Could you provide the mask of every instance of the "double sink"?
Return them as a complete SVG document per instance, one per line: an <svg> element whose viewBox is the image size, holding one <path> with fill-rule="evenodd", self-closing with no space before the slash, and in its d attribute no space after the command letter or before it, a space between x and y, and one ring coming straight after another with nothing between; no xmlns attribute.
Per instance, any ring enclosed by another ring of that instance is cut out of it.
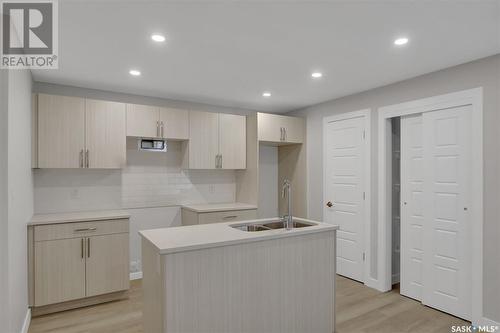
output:
<svg viewBox="0 0 500 333"><path fill-rule="evenodd" d="M286 229L286 219L276 219L274 220L270 220L267 222L257 223L239 224L231 225L231 227L240 230L248 232L253 232L273 230L280 229ZM312 226L317 224L303 222L293 221L293 228L300 228Z"/></svg>

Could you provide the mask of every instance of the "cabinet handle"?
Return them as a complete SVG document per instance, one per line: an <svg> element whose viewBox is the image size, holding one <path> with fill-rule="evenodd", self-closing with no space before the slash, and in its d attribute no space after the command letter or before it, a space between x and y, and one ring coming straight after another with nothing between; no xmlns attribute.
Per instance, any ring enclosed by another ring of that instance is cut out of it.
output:
<svg viewBox="0 0 500 333"><path fill-rule="evenodd" d="M79 155L79 164L80 168L83 168L84 166L84 161L83 163L84 155L83 157L84 151L82 148Z"/></svg>
<svg viewBox="0 0 500 333"><path fill-rule="evenodd" d="M164 123L165 122L161 121L161 136L163 139L164 135Z"/></svg>
<svg viewBox="0 0 500 333"><path fill-rule="evenodd" d="M215 158L215 168L218 168L218 155L216 155Z"/></svg>
<svg viewBox="0 0 500 333"><path fill-rule="evenodd" d="M87 238L87 257L90 258L91 248L90 238Z"/></svg>
<svg viewBox="0 0 500 333"><path fill-rule="evenodd" d="M87 149L85 155L86 164L86 168L89 168L90 163L89 158L89 149Z"/></svg>
<svg viewBox="0 0 500 333"><path fill-rule="evenodd" d="M97 227L94 227L90 228L85 228L75 229L74 232L80 232L95 231L97 230Z"/></svg>
<svg viewBox="0 0 500 333"><path fill-rule="evenodd" d="M234 219L238 217L237 215L233 215L229 216L226 216L222 218L226 220L227 219Z"/></svg>
<svg viewBox="0 0 500 333"><path fill-rule="evenodd" d="M223 158L222 154L218 155L220 156L219 159L219 168L222 168L223 162L222 158Z"/></svg>
<svg viewBox="0 0 500 333"><path fill-rule="evenodd" d="M159 137L160 127L159 129L160 124L159 126L159 122L157 119L157 128L156 137Z"/></svg>
<svg viewBox="0 0 500 333"><path fill-rule="evenodd" d="M283 141L283 127L280 127L280 141Z"/></svg>
<svg viewBox="0 0 500 333"><path fill-rule="evenodd" d="M81 257L83 260L84 256L84 240L85 239L81 238Z"/></svg>
<svg viewBox="0 0 500 333"><path fill-rule="evenodd" d="M283 128L283 141L286 141L287 139L287 128Z"/></svg>

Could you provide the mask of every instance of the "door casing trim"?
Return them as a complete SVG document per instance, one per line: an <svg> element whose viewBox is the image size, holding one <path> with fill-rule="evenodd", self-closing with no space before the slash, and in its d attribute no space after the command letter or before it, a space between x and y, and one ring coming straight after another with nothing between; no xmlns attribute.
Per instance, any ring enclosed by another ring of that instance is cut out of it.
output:
<svg viewBox="0 0 500 333"><path fill-rule="evenodd" d="M392 210L390 196L391 167L389 154L391 141L391 129L390 118L443 109L471 105L472 110L471 147L471 157L474 162L472 166L472 192L470 221L475 224L471 228L472 232L470 245L472 245L471 266L472 273L471 284L471 316L473 325L481 322L483 317L483 220L484 211L483 201L483 87L476 88L412 101L378 108L378 228L377 247L378 259L377 276L375 288L381 291L389 291L392 287L391 280L392 276L391 267L391 243L392 235L390 214Z"/></svg>

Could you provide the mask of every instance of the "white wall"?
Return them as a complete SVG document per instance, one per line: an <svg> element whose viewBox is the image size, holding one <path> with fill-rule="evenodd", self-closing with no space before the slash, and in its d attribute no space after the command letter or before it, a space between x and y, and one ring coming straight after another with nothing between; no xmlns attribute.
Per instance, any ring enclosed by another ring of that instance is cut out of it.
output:
<svg viewBox="0 0 500 333"><path fill-rule="evenodd" d="M32 78L29 70L10 70L8 78L8 153L7 159L8 171L8 207L7 211L8 217L8 231L7 235L8 257L8 263L6 268L8 276L8 307L9 323L7 327L9 332L19 332L23 325L28 309L27 280L27 225L33 214L33 184L31 164L31 100Z"/></svg>
<svg viewBox="0 0 500 333"><path fill-rule="evenodd" d="M484 127L484 286L484 313L487 318L500 322L500 241L500 163L500 138L498 134L500 126L500 54L469 63L428 74L394 84L323 103L290 113L292 115L305 116L307 120L308 197L309 218L322 220L323 215L323 174L322 170L323 160L322 151L323 117L345 112L371 108L373 113L372 120L372 199L372 225L377 226L378 204L376 194L378 190L376 182L377 172L377 156L376 152L377 142L377 108L384 106L477 87L483 87ZM372 244L371 251L376 257L376 227L375 233L371 235ZM376 259L371 265L371 276L376 278Z"/></svg>
<svg viewBox="0 0 500 333"><path fill-rule="evenodd" d="M258 218L265 218L274 217L278 216L278 159L278 147L268 146L261 144L259 148L259 187Z"/></svg>

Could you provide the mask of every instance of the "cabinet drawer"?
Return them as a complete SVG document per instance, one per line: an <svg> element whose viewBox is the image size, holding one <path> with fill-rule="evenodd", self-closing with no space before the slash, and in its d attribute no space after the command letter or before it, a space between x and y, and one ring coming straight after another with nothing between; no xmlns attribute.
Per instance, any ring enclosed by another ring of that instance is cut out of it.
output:
<svg viewBox="0 0 500 333"><path fill-rule="evenodd" d="M125 233L129 232L129 219L118 219L116 220L105 220L85 222L66 223L36 226L34 228L34 241L40 241L62 239L85 237L91 236L121 233Z"/></svg>
<svg viewBox="0 0 500 333"><path fill-rule="evenodd" d="M239 221L257 219L257 213L255 209L251 210L246 210L226 211L220 212L200 213L198 217L198 224L205 224L223 222Z"/></svg>

